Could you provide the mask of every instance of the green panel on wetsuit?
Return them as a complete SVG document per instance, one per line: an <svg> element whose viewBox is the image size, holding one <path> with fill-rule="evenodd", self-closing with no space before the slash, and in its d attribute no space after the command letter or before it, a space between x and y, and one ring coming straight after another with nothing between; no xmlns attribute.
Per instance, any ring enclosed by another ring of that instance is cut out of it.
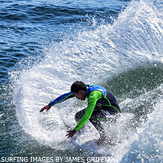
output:
<svg viewBox="0 0 163 163"><path fill-rule="evenodd" d="M85 125L85 124L91 117L97 102L101 97L102 99L102 93L98 90L94 90L96 91L92 91L89 96L88 99L88 107L86 108L84 116L83 116L78 124L74 129L76 131L78 130Z"/></svg>

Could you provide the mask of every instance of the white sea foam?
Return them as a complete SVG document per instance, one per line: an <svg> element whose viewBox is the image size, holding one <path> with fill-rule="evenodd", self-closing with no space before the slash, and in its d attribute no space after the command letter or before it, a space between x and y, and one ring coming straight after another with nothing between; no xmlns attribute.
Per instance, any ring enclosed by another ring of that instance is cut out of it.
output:
<svg viewBox="0 0 163 163"><path fill-rule="evenodd" d="M81 104L76 101L76 99L69 100L54 107L46 113L39 113L40 109L62 93L69 92L71 83L77 80L81 80L87 83L103 83L114 76L133 68L150 63L163 63L163 33L162 8L157 8L156 1L152 3L145 1L138 2L134 1L129 4L129 5L120 15L117 21L112 25L100 25L97 29L90 31L85 30L84 32L74 33L73 39L66 39L62 42L58 43L52 43L51 47L45 50L45 57L40 62L29 69L21 71L19 77L15 79L15 96L14 96L17 114L20 124L26 132L35 138L40 142L43 142L54 148L58 149L62 148L64 143L64 150L67 142L65 137L66 131L63 121L68 118L72 120L71 125L75 127L74 115L76 111L81 109L86 106L86 103ZM161 111L162 102L158 101L158 103L154 106L155 110L150 114L148 116L149 120L144 122L145 130L141 127L138 126L138 133L136 132L132 136L133 131L128 131L124 129L123 134L121 129L123 126L128 125L128 120L132 119L133 114L122 114L122 118L118 121L119 127L116 134L122 134L122 136L117 136L117 140L124 138L122 148L119 150L130 149L133 143L137 140L141 143L140 136L144 141L146 134L152 138L152 132L159 132L154 136L157 138L156 145L162 150L162 138L158 138L163 132L159 129L162 125L160 110ZM150 99L152 92L146 93L136 99L127 99L121 103L122 107L125 107L130 104L134 107L137 107L135 100L141 100L142 96L146 100ZM117 154L116 158L112 158L112 161L117 158L120 161L127 152L129 150L125 150L125 153ZM162 90L162 87L158 87L156 90ZM144 159L142 155L137 157ZM154 104L152 100L150 104ZM151 119L154 115L155 119ZM158 129L154 129L157 125Z"/></svg>

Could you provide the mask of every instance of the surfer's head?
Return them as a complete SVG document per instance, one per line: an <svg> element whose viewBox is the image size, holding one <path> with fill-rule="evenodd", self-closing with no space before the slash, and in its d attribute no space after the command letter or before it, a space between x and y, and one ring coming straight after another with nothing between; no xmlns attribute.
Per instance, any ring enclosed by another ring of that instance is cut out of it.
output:
<svg viewBox="0 0 163 163"><path fill-rule="evenodd" d="M73 83L71 87L71 91L76 97L77 98L83 100L85 100L86 97L87 87L85 83L81 81L77 81Z"/></svg>

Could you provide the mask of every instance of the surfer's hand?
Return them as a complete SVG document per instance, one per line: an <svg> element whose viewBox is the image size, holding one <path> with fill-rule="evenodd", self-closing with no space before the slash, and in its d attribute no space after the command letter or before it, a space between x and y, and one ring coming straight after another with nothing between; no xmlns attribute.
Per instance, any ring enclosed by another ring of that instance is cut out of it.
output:
<svg viewBox="0 0 163 163"><path fill-rule="evenodd" d="M51 107L50 105L47 105L43 107L40 111L41 112L45 111L44 110L48 111Z"/></svg>
<svg viewBox="0 0 163 163"><path fill-rule="evenodd" d="M70 138L74 136L77 132L78 131L72 130L68 130L70 131L66 131L69 133L65 136L67 136L67 138Z"/></svg>

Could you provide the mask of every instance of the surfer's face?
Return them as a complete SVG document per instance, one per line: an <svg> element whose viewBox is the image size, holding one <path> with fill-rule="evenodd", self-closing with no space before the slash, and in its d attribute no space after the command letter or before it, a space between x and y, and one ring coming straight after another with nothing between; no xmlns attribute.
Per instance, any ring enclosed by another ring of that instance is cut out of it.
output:
<svg viewBox="0 0 163 163"><path fill-rule="evenodd" d="M77 93L75 92L73 93L76 97L77 98L81 100L85 100L86 96L86 92L82 90L78 90L80 91Z"/></svg>

